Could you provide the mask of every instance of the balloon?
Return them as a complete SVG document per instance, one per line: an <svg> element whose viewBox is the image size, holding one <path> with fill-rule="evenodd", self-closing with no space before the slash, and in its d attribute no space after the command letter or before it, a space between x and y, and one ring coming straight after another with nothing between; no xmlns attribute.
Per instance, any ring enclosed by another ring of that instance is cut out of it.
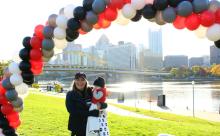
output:
<svg viewBox="0 0 220 136"><path fill-rule="evenodd" d="M142 17L142 10L138 10L136 13L135 18L134 16L131 20L134 22L135 22L139 21Z"/></svg>
<svg viewBox="0 0 220 136"><path fill-rule="evenodd" d="M92 3L95 1L93 0L83 0L83 7L88 11L92 10Z"/></svg>
<svg viewBox="0 0 220 136"><path fill-rule="evenodd" d="M120 9L123 7L124 3L124 1L122 0L111 0L109 6L109 7L115 9L113 8Z"/></svg>
<svg viewBox="0 0 220 136"><path fill-rule="evenodd" d="M96 13L98 14L103 12L104 11L106 6L104 1L102 0L94 0L93 4L92 5L92 10Z"/></svg>
<svg viewBox="0 0 220 136"><path fill-rule="evenodd" d="M21 84L15 87L15 89L20 97L21 94L22 95L23 95L27 94L28 90L28 86L24 83Z"/></svg>
<svg viewBox="0 0 220 136"><path fill-rule="evenodd" d="M14 111L18 112L22 112L23 110L23 104L22 106L15 108L14 107Z"/></svg>
<svg viewBox="0 0 220 136"><path fill-rule="evenodd" d="M0 95L4 95L6 91L4 87L3 89L2 82L0 82L0 83Z"/></svg>
<svg viewBox="0 0 220 136"><path fill-rule="evenodd" d="M32 71L28 71L26 72L22 72L22 75L21 73L23 80L23 82L28 84L29 86L29 82L30 84L33 80L34 82L34 76Z"/></svg>
<svg viewBox="0 0 220 136"><path fill-rule="evenodd" d="M11 104L7 103L8 104L3 104L1 107L1 112L5 115L9 114L13 112L13 106Z"/></svg>
<svg viewBox="0 0 220 136"><path fill-rule="evenodd" d="M220 25L219 24L215 24L211 26L210 26L207 31L206 35L209 40L214 41L218 41L220 38Z"/></svg>
<svg viewBox="0 0 220 136"><path fill-rule="evenodd" d="M86 13L86 11L83 7L79 6L75 8L74 11L74 17L79 20L81 20L85 19Z"/></svg>
<svg viewBox="0 0 220 136"><path fill-rule="evenodd" d="M51 39L44 39L42 43L42 49L50 51L54 48L55 44L54 46L54 41Z"/></svg>
<svg viewBox="0 0 220 136"><path fill-rule="evenodd" d="M73 31L77 31L81 26L79 20L75 19L76 18L72 18L68 20L67 24L67 28L72 30Z"/></svg>
<svg viewBox="0 0 220 136"><path fill-rule="evenodd" d="M6 118L7 118L9 122L17 122L15 121L19 120L19 114L17 112L13 112L13 113L7 115Z"/></svg>
<svg viewBox="0 0 220 136"><path fill-rule="evenodd" d="M47 50L43 49L42 51L43 55L43 57L48 58L49 58L53 57L54 53L54 50Z"/></svg>
<svg viewBox="0 0 220 136"><path fill-rule="evenodd" d="M44 26L43 34L45 38L52 39L53 38L53 34L54 28L55 27L47 26L45 28Z"/></svg>
<svg viewBox="0 0 220 136"><path fill-rule="evenodd" d="M49 26L54 27L56 27L56 21L57 15L55 14L51 14L48 18L48 22Z"/></svg>
<svg viewBox="0 0 220 136"><path fill-rule="evenodd" d="M43 33L44 26L42 25L37 25L34 30L36 36L40 38L41 39L43 39L44 38Z"/></svg>
<svg viewBox="0 0 220 136"><path fill-rule="evenodd" d="M0 104L3 104L1 105L6 104L8 103L8 101L4 95L0 95Z"/></svg>
<svg viewBox="0 0 220 136"><path fill-rule="evenodd" d="M92 29L93 28L92 25L88 24L86 21L82 21L81 24L81 29L86 32L90 32ZM75 37L74 39L76 39ZM77 37L78 39L78 36Z"/></svg>
<svg viewBox="0 0 220 136"><path fill-rule="evenodd" d="M23 71L29 71L31 67L30 63L28 62L30 61L21 61L19 65L20 70Z"/></svg>
<svg viewBox="0 0 220 136"><path fill-rule="evenodd" d="M73 12L75 8L75 6L71 4L69 5L67 5L64 9L64 15L68 18L72 18L73 16Z"/></svg>
<svg viewBox="0 0 220 136"><path fill-rule="evenodd" d="M99 25L103 28L108 28L111 24L111 22L104 19L100 19L98 23L99 23Z"/></svg>
<svg viewBox="0 0 220 136"><path fill-rule="evenodd" d="M156 10L152 4L149 4L145 5L145 6L142 11L143 17L147 19L151 19L155 17L156 13Z"/></svg>
<svg viewBox="0 0 220 136"><path fill-rule="evenodd" d="M11 62L8 67L9 72L15 74L21 73L20 69L19 68L19 64L15 62Z"/></svg>
<svg viewBox="0 0 220 136"><path fill-rule="evenodd" d="M145 0L131 0L131 4L134 9L138 10L142 9L145 5Z"/></svg>
<svg viewBox="0 0 220 136"><path fill-rule="evenodd" d="M31 51L25 48L24 48L20 50L19 55L22 60L29 60L30 58L29 54L30 52Z"/></svg>
<svg viewBox="0 0 220 136"><path fill-rule="evenodd" d="M78 32L82 35L86 34L88 32L85 32L81 29L79 29Z"/></svg>
<svg viewBox="0 0 220 136"><path fill-rule="evenodd" d="M220 8L220 2L216 0L212 0L211 2L210 0L209 9L207 9L211 11L214 12L218 9Z"/></svg>
<svg viewBox="0 0 220 136"><path fill-rule="evenodd" d="M15 86L11 84L10 79L11 78L7 78L2 81L2 86L7 90L15 88L13 87Z"/></svg>
<svg viewBox="0 0 220 136"><path fill-rule="evenodd" d="M163 25L167 23L163 20L162 14L162 11L157 11L155 18L155 22L159 25Z"/></svg>
<svg viewBox="0 0 220 136"><path fill-rule="evenodd" d="M101 29L101 26L98 24L100 23L95 23L97 24L93 25L93 28L98 29L96 30Z"/></svg>
<svg viewBox="0 0 220 136"><path fill-rule="evenodd" d="M13 89L11 90L7 90L7 93L6 91L5 95L8 101L13 101L17 99L18 97L18 93Z"/></svg>
<svg viewBox="0 0 220 136"><path fill-rule="evenodd" d="M56 22L57 26L63 29L66 29L67 28L67 24L68 18L63 15L59 15L56 19Z"/></svg>
<svg viewBox="0 0 220 136"><path fill-rule="evenodd" d="M136 10L130 5L132 4L128 4L124 5L124 7L122 9L122 13L125 18L129 19L133 18L136 14Z"/></svg>
<svg viewBox="0 0 220 136"><path fill-rule="evenodd" d="M206 27L208 27L214 24L215 22L215 16L213 12L207 10L207 11L202 12L200 16L201 20L201 25L202 25Z"/></svg>
<svg viewBox="0 0 220 136"><path fill-rule="evenodd" d="M199 13L208 9L209 5L209 0L193 0L192 4L193 4L194 11L195 13Z"/></svg>
<svg viewBox="0 0 220 136"><path fill-rule="evenodd" d="M97 23L98 21L98 16L92 11L88 11L86 15L86 19L85 19L87 23L92 25Z"/></svg>
<svg viewBox="0 0 220 136"><path fill-rule="evenodd" d="M109 21L114 21L117 17L117 10L112 8L109 8L109 7L105 9L104 14L104 18Z"/></svg>
<svg viewBox="0 0 220 136"><path fill-rule="evenodd" d="M177 5L180 5L178 4L184 0L168 0L169 5L173 7L177 7Z"/></svg>
<svg viewBox="0 0 220 136"><path fill-rule="evenodd" d="M195 29L195 33L198 38L205 38L206 36L207 28L202 26L200 26L196 31Z"/></svg>
<svg viewBox="0 0 220 136"><path fill-rule="evenodd" d="M123 16L121 11L118 11L118 16L116 20L115 21L117 24L122 25L127 25L129 23L129 19L128 19ZM95 28L95 27L94 26L94 28ZM97 26L97 28L98 28L98 27Z"/></svg>
<svg viewBox="0 0 220 136"><path fill-rule="evenodd" d="M79 34L78 32L74 31L73 31L70 29L66 29L66 31L67 37L70 42L78 38Z"/></svg>
<svg viewBox="0 0 220 136"><path fill-rule="evenodd" d="M55 47L55 48L60 49L64 49L67 45L67 41L66 40L62 40L54 39Z"/></svg>
<svg viewBox="0 0 220 136"><path fill-rule="evenodd" d="M154 0L145 0L145 3L148 4L153 4Z"/></svg>
<svg viewBox="0 0 220 136"><path fill-rule="evenodd" d="M104 0L105 3L108 7L111 1L109 0ZM119 1L121 0L117 0Z"/></svg>
<svg viewBox="0 0 220 136"><path fill-rule="evenodd" d="M220 9L217 9L215 13L215 22L219 24L220 24Z"/></svg>
<svg viewBox="0 0 220 136"><path fill-rule="evenodd" d="M191 3L192 2L186 1L182 1L177 7L177 13L179 16L183 16L186 17L190 15L190 13L191 15L193 11L193 7Z"/></svg>
<svg viewBox="0 0 220 136"><path fill-rule="evenodd" d="M31 49L31 44L30 43L31 37L28 36L24 38L22 43L25 48L30 49Z"/></svg>
<svg viewBox="0 0 220 136"><path fill-rule="evenodd" d="M185 22L186 18L185 17L177 16L173 23L174 27L178 29L184 29L185 27Z"/></svg>
<svg viewBox="0 0 220 136"><path fill-rule="evenodd" d="M192 31L193 30L197 29L200 25L201 21L198 15L196 14L192 14L186 18L185 22L186 28L187 28Z"/></svg>
<svg viewBox="0 0 220 136"><path fill-rule="evenodd" d="M42 60L36 61L32 60L30 61L31 65L31 71L32 71L34 75L39 75L41 73L43 68L43 64Z"/></svg>
<svg viewBox="0 0 220 136"><path fill-rule="evenodd" d="M32 49L30 52L30 58L33 60L41 60L42 56L42 54L41 50L37 49Z"/></svg>
<svg viewBox="0 0 220 136"><path fill-rule="evenodd" d="M31 38L30 42L31 46L33 49L37 49L42 48L42 41L39 37L35 36Z"/></svg>
<svg viewBox="0 0 220 136"><path fill-rule="evenodd" d="M66 33L64 29L57 27L54 29L54 37L57 39L61 40L65 38L66 37Z"/></svg>
<svg viewBox="0 0 220 136"><path fill-rule="evenodd" d="M218 40L214 42L215 46L218 48L220 48L220 40Z"/></svg>
<svg viewBox="0 0 220 136"><path fill-rule="evenodd" d="M166 8L163 12L162 10L162 14L163 20L169 23L172 23L175 19L176 17L176 13L174 9L175 8L170 7Z"/></svg>
<svg viewBox="0 0 220 136"><path fill-rule="evenodd" d="M11 84L15 86L20 85L23 81L23 80L20 74L13 74L10 78L10 80Z"/></svg>
<svg viewBox="0 0 220 136"><path fill-rule="evenodd" d="M4 67L3 74L3 78L7 78L11 76L12 74L11 72L10 74L8 67L6 67L5 69Z"/></svg>
<svg viewBox="0 0 220 136"><path fill-rule="evenodd" d="M17 99L11 102L11 104L14 106L12 107L18 108L16 107L21 107L23 104L23 100L22 99L18 97Z"/></svg>
<svg viewBox="0 0 220 136"><path fill-rule="evenodd" d="M154 4L153 2L154 7L158 10L162 10L166 9L168 5L168 1L166 0L154 0Z"/></svg>
<svg viewBox="0 0 220 136"><path fill-rule="evenodd" d="M21 121L18 119L17 121L11 122L9 124L10 126L16 129L19 125L20 127Z"/></svg>

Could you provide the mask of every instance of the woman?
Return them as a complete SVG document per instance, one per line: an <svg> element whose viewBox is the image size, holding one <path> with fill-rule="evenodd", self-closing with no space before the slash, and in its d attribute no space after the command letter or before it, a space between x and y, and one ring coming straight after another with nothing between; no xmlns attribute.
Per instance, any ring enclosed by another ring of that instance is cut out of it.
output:
<svg viewBox="0 0 220 136"><path fill-rule="evenodd" d="M86 79L86 75L82 72L78 72L80 73L76 73L75 78L73 85L72 91L69 91L66 96L66 106L67 110L69 113L69 119L68 128L71 132L71 136L86 136L86 127L88 116L98 117L99 115L99 110L95 110L89 111L89 108L91 104L92 92L92 88L87 86L88 84ZM103 104L98 105L99 109L102 109L107 107L107 104L103 103Z"/></svg>

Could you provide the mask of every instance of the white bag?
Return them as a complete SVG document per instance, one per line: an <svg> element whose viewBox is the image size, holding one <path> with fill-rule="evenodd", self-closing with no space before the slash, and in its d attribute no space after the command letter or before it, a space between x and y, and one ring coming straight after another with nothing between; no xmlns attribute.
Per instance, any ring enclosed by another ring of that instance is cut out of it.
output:
<svg viewBox="0 0 220 136"><path fill-rule="evenodd" d="M99 118L100 130L99 134L101 134L98 136L110 136L108 125L107 120L107 112L105 110L101 110L101 113Z"/></svg>
<svg viewBox="0 0 220 136"><path fill-rule="evenodd" d="M99 130L100 126L99 121L99 117L95 117L89 116L87 122L86 132L86 136L99 136ZM95 104L91 104L89 111L96 109L97 109L97 105Z"/></svg>

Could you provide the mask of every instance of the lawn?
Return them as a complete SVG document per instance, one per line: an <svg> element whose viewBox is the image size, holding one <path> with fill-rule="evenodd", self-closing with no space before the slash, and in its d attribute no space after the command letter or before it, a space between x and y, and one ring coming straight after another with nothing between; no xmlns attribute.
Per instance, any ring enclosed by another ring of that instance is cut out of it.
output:
<svg viewBox="0 0 220 136"><path fill-rule="evenodd" d="M40 94L34 94L30 93L30 94L25 100L25 108L21 115L22 124L19 128L17 132L22 136L69 136L70 134L68 130L67 131L67 126L68 114L65 108L65 102L63 98L57 98ZM160 133L167 133L172 134L178 136L220 136L220 127L219 123L208 122L203 120L191 121L191 117L187 122L167 119L166 121L157 121L144 119L140 119L129 117L124 117L109 113L108 119L111 136L156 136ZM171 114L169 118L172 118Z"/></svg>

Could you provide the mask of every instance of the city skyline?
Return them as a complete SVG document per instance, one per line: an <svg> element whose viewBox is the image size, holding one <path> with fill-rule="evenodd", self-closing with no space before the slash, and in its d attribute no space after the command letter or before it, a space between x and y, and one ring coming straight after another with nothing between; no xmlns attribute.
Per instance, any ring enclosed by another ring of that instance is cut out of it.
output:
<svg viewBox="0 0 220 136"><path fill-rule="evenodd" d="M22 45L22 41L25 36L31 36L33 33L34 27L39 24L45 24L49 15L55 13L57 14L61 8L69 4L75 4L77 6L82 5L80 0L75 0L74 3L70 0L63 0L61 1L57 0L49 1L38 0L40 1L27 0L15 1L9 0L4 2L0 5L1 17L5 20L1 22L0 29L1 43L0 50L2 50L0 56L0 60L8 60L18 56L19 51L23 48ZM132 22L125 26L121 26L113 22L109 29L103 30L93 30L89 33L85 35L81 35L75 42L78 44L82 44L83 48L88 46L95 45L95 43L102 34L106 34L110 39L111 43L115 44L120 41L124 41L133 43L137 45L143 44L147 48L148 38L148 32L149 28L154 29L160 28L161 27L144 19L136 23ZM210 54L209 53L209 47L214 43L205 39L198 39L194 33L190 31L186 30L176 30L171 24L167 24L162 27L163 35L163 56L170 55L186 55L190 57L196 57ZM9 6L13 11L8 10Z"/></svg>

